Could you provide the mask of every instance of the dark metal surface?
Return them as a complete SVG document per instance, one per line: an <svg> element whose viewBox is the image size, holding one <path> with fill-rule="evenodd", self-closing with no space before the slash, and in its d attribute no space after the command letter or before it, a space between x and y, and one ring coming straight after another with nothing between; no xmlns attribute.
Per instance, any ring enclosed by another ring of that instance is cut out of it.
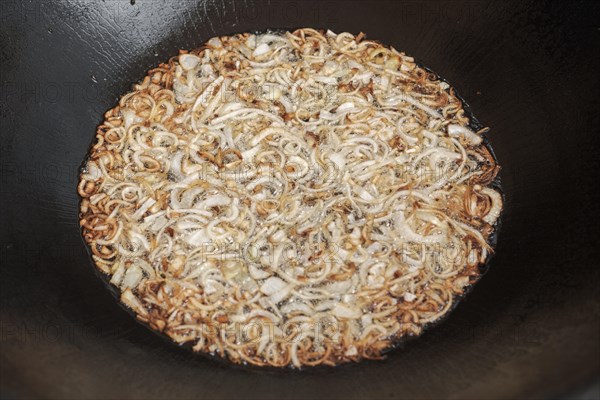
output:
<svg viewBox="0 0 600 400"><path fill-rule="evenodd" d="M600 372L598 274L598 199L595 188L598 165L598 135L599 7L593 2L491 2L477 1L423 2L288 1L267 3L216 1L10 1L1 1L1 159L0 394L7 397L266 398L488 398L559 397L571 393L591 393L586 388ZM292 28L302 26L329 28L335 31L367 32L368 36L407 52L454 84L482 123L493 128L489 138L503 167L502 178L507 201L502 231L491 270L446 322L378 362L296 372L262 372L221 365L167 344L123 312L90 267L77 223L77 171L104 113L146 70L183 48L194 48L213 35L270 28Z"/></svg>

